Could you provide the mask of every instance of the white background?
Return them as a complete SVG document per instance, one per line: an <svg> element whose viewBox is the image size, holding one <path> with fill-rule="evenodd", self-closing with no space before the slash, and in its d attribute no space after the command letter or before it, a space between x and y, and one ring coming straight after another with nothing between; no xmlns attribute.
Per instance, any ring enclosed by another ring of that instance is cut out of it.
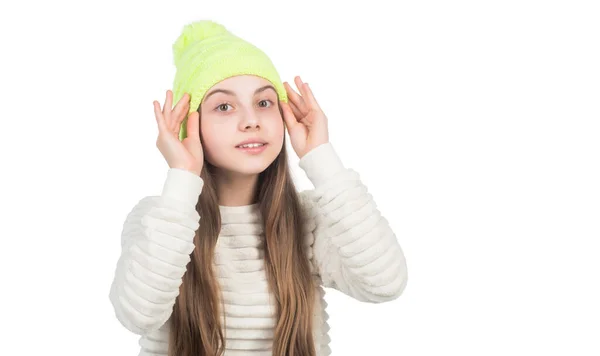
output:
<svg viewBox="0 0 600 356"><path fill-rule="evenodd" d="M97 1L4 2L0 7L1 65L1 235L0 262L2 355L138 355L138 337L119 325L107 296L120 250L120 233L126 213L141 197L160 193L168 167L155 145L157 130L151 101L163 101L174 75L171 46L186 22L211 18L267 52L286 81L300 74L313 90L330 122L330 139L346 166L357 170L396 233L408 261L409 281L403 295L394 302L376 305L360 303L332 290L328 295L333 355L600 355L600 243L600 14L594 1L437 1L391 2L374 0L360 3L316 1ZM302 189L312 188L292 156L294 172Z"/></svg>

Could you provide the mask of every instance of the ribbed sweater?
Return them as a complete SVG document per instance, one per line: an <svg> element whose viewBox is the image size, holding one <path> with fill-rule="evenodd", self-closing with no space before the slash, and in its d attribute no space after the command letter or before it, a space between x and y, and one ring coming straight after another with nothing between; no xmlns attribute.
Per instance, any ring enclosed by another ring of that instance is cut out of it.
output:
<svg viewBox="0 0 600 356"><path fill-rule="evenodd" d="M331 355L327 307L324 288L333 288L359 301L377 303L394 300L402 294L407 282L407 267L404 254L388 222L381 214L357 172L344 166L330 142L315 148L301 158L299 164L315 187L299 193L302 209L306 209L303 239L316 288L313 333L318 356ZM121 237L121 254L117 264L109 296L117 318L123 326L140 337L140 355L167 355L170 318L190 256L195 247L193 239L201 219L195 207L203 186L203 178L186 170L170 168L161 195L144 197L131 209L124 222ZM248 355L253 356L271 356L275 321L275 305L269 292L263 262L264 253L261 242L264 236L258 204L242 206L219 206L222 224L216 247L214 261L216 274L223 294L224 308L221 320L226 322L226 356Z"/></svg>

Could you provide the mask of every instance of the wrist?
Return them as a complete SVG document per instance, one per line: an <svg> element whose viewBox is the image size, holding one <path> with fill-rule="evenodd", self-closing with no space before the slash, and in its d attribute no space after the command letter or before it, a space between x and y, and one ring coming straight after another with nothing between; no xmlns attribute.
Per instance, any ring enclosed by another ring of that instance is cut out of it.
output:
<svg viewBox="0 0 600 356"><path fill-rule="evenodd" d="M175 166L171 166L170 168L182 170L192 173L198 176L201 176L202 166L198 167L192 167L180 165L173 165Z"/></svg>
<svg viewBox="0 0 600 356"><path fill-rule="evenodd" d="M177 168L173 168L169 169L166 180L163 187L162 196L181 201L190 204L196 204L203 187L204 183L202 178L189 170Z"/></svg>
<svg viewBox="0 0 600 356"><path fill-rule="evenodd" d="M322 185L334 176L345 169L345 167L337 153L334 149L331 143L327 142L316 147L308 152L300 159L299 164L315 187L318 187Z"/></svg>

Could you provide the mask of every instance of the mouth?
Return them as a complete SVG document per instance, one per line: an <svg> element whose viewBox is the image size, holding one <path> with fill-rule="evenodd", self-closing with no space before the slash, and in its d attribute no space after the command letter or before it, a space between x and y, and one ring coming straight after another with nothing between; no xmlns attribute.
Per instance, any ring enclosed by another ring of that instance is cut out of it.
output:
<svg viewBox="0 0 600 356"><path fill-rule="evenodd" d="M252 143L242 144L235 147L237 148L256 148L261 147L266 145L268 143L260 143L256 142L258 143Z"/></svg>
<svg viewBox="0 0 600 356"><path fill-rule="evenodd" d="M268 143L246 143L248 144L244 144L236 146L235 145L236 149L237 149L246 153L256 154L264 151L268 145Z"/></svg>

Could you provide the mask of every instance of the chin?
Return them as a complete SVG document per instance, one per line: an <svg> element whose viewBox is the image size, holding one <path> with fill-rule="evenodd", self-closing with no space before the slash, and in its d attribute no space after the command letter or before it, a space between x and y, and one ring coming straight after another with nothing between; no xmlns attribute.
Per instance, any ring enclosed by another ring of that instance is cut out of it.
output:
<svg viewBox="0 0 600 356"><path fill-rule="evenodd" d="M261 173L267 169L268 165L264 165L266 166L256 167L236 167L236 169L232 171L240 175L256 175Z"/></svg>
<svg viewBox="0 0 600 356"><path fill-rule="evenodd" d="M219 168L219 170L225 171L235 175L254 175L259 174L266 170L271 164L275 160L264 159L259 160L248 160L240 164L236 164L228 160L224 163L223 161L214 163L209 161L210 163Z"/></svg>
<svg viewBox="0 0 600 356"><path fill-rule="evenodd" d="M252 175L261 173L267 169L273 162L275 158L271 159L264 159L258 160L250 159L246 161L242 164L232 165L230 170L241 174Z"/></svg>

